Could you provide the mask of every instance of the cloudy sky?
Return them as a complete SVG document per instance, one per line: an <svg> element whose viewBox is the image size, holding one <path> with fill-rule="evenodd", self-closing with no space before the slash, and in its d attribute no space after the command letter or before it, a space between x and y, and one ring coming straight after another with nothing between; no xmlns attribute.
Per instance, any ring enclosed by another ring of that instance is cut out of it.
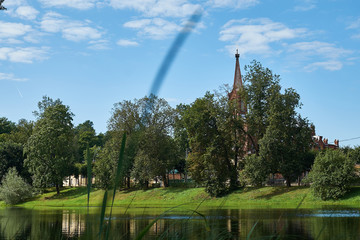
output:
<svg viewBox="0 0 360 240"><path fill-rule="evenodd" d="M97 132L105 132L113 104L120 101L143 97L148 94L157 71L172 42L192 14L198 10L203 12L203 17L180 51L159 92L160 97L167 99L172 106L182 103L190 103L208 91L214 90L225 84L232 85L235 63L234 52L239 48L241 68L255 59L281 76L282 87L294 87L300 95L303 106L300 113L316 125L317 135L322 135L332 142L335 138L342 140L360 137L360 78L360 2L347 0L147 0L5 0L3 4L8 10L0 12L0 114L15 122L22 118L33 120L32 112L37 109L37 103L45 94L54 99L59 98L75 113L74 123L78 124L87 120L93 120ZM360 145L360 139L340 142L342 145Z"/></svg>

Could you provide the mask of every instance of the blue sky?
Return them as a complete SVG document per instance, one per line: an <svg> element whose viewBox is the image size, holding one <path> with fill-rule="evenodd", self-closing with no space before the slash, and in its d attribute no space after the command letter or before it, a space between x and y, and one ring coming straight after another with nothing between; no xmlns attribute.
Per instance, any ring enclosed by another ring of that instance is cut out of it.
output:
<svg viewBox="0 0 360 240"><path fill-rule="evenodd" d="M341 140L359 137L360 67L360 2L349 0L202 0L33 0L5 0L3 4L9 10L0 12L0 116L4 116L15 122L22 118L33 120L32 111L37 110L37 103L45 94L54 99L59 98L73 111L75 125L90 119L98 132L105 132L113 104L120 101L143 97L148 94L157 71L174 38L191 14L197 9L203 10L203 17L180 51L159 92L159 96L165 98L173 106L182 103L189 103L224 84L232 85L235 63L234 52L239 48L241 69L255 59L281 76L282 87L294 87L300 95L303 106L300 113L316 125L317 135L322 135L332 142L335 138ZM360 139L340 143L340 145L360 145Z"/></svg>

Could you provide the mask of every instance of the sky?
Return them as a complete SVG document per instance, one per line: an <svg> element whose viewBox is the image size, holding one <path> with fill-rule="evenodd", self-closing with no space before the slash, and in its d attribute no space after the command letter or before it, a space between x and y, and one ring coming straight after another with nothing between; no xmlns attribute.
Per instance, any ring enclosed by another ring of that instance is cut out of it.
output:
<svg viewBox="0 0 360 240"><path fill-rule="evenodd" d="M197 98L226 84L233 85L236 49L239 49L241 71L255 59L280 76L283 88L293 87L300 95L303 107L298 111L316 126L316 134L329 139L329 143L339 138L341 146L360 146L360 107L360 2L350 0L155 0L6 0L2 4L8 9L0 12L0 115L16 123L19 119L36 120L32 112L37 110L37 104L45 94L54 99L58 98L74 112L74 125L91 119L97 132L105 132L114 104L126 100L141 98L148 94L155 76L170 46L189 18L196 11L202 11L202 18L179 51L158 93L159 97L164 98L174 107L180 103L189 104Z"/></svg>

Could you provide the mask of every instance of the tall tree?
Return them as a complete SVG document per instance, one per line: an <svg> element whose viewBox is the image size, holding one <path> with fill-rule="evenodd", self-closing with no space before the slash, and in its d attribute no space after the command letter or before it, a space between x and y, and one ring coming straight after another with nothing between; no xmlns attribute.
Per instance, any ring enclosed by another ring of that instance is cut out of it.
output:
<svg viewBox="0 0 360 240"><path fill-rule="evenodd" d="M37 121L32 135L25 146L25 152L27 155L25 162L33 178L33 184L37 187L43 187L55 185L58 195L60 192L59 188L62 184L64 177L68 175L69 170L73 164L74 144L74 134L72 120L73 114L68 106L63 105L61 101L58 99L54 101L50 98L44 98L43 101L39 103L40 114L38 114L39 119Z"/></svg>
<svg viewBox="0 0 360 240"><path fill-rule="evenodd" d="M229 102L227 96L223 96L219 98L215 98L214 94L207 92L203 98L198 98L184 113L183 117L189 140L191 151L187 159L192 178L197 182L205 185L208 192L215 196L223 194L227 190L226 183L230 179L230 188L235 187L237 183L238 162L239 154L244 147L244 137L236 133L237 129L242 128L242 118L234 115L236 104Z"/></svg>
<svg viewBox="0 0 360 240"><path fill-rule="evenodd" d="M248 112L246 115L246 119L247 133L254 147L256 154L260 153L259 152L259 148L258 141L265 135L266 129L269 124L268 110L271 104L273 94L275 94L280 91L281 88L279 84L280 79L279 75L273 74L271 70L267 68L263 67L261 63L253 60L250 65L246 65L245 68L246 73L244 77L245 87L245 91L242 95L246 98L246 102L248 106Z"/></svg>
<svg viewBox="0 0 360 240"><path fill-rule="evenodd" d="M113 113L109 121L108 130L110 138L106 143L100 157L96 164L95 174L99 176L103 176L104 182L111 182L104 171L108 171L114 167L117 161L120 148L122 133L127 132L127 141L125 151L123 172L129 184L130 177L135 160L147 161L147 164L138 164L137 171L142 171L148 164L155 165L165 171L170 171L169 166L166 162L169 160L168 156L171 151L164 155L162 150L167 148L170 136L172 133L174 118L174 111L166 101L153 95L140 99L136 99L132 101L125 101L115 104L113 109ZM154 178L158 177L166 182L166 173L163 171L152 171L150 177Z"/></svg>
<svg viewBox="0 0 360 240"><path fill-rule="evenodd" d="M281 173L286 180L287 186L300 175L304 168L305 164L304 164L311 145L311 129L308 121L304 119L296 112L296 108L300 106L300 96L296 93L294 89L285 89L285 93L273 92L270 107L267 112L269 124L266 129L266 132L263 138L259 141L260 145L260 155L268 164L270 173Z"/></svg>
<svg viewBox="0 0 360 240"><path fill-rule="evenodd" d="M82 123L75 127L74 132L75 130L75 139L77 151L77 155L76 156L77 162L82 163L84 162L84 154L86 151L87 147L93 148L91 147L95 146L98 142L98 138L97 138L95 130L93 126L93 122L89 120L88 120L83 123Z"/></svg>

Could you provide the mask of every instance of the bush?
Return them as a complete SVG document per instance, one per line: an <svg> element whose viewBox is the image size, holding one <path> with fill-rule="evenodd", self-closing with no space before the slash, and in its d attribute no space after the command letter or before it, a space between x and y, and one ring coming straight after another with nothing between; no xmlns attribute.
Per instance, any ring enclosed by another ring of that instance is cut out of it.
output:
<svg viewBox="0 0 360 240"><path fill-rule="evenodd" d="M205 183L205 191L212 197L220 197L226 194L228 190L225 183L214 178L209 178Z"/></svg>
<svg viewBox="0 0 360 240"><path fill-rule="evenodd" d="M350 184L354 181L355 177L355 161L351 158L346 155L342 152L338 150L328 150L317 155L313 166L305 182L310 182L315 196L321 198L322 200L337 199L343 196L349 190Z"/></svg>
<svg viewBox="0 0 360 240"><path fill-rule="evenodd" d="M10 168L9 170L2 180L2 183L0 187L0 198L7 204L13 205L19 203L32 196L32 187L21 178L16 170L16 168Z"/></svg>

